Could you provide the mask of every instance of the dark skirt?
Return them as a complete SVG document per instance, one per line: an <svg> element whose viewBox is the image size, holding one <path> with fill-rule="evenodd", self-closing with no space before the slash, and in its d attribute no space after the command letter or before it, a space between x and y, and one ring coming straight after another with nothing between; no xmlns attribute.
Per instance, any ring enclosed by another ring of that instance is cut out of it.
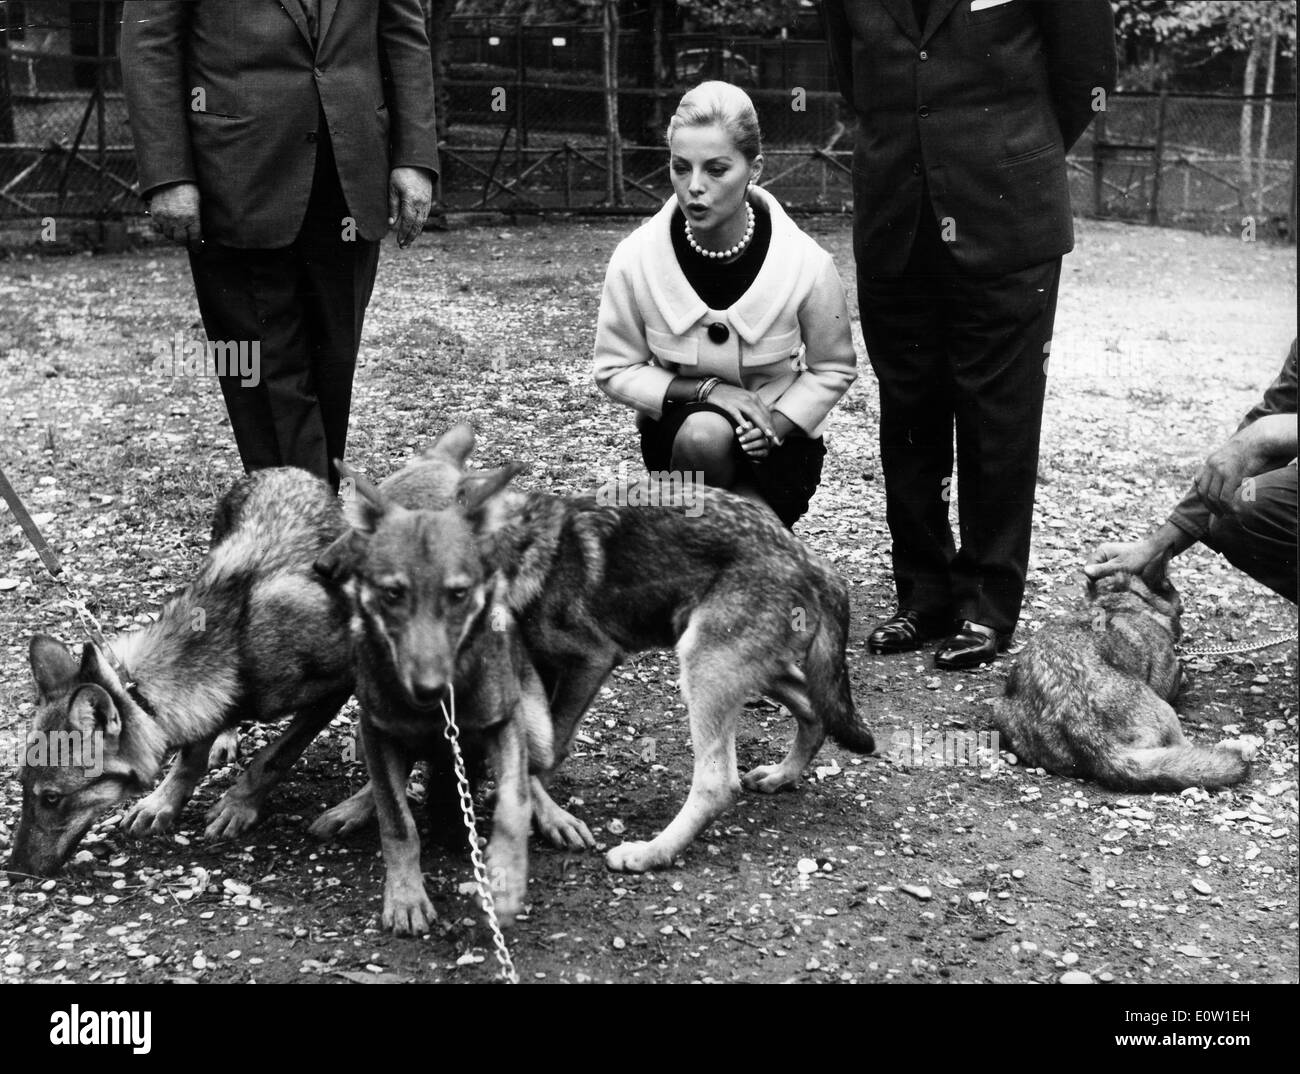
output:
<svg viewBox="0 0 1300 1074"><path fill-rule="evenodd" d="M811 498L819 485L825 451L823 439L791 435L779 446L774 445L766 458L759 460L751 459L735 439L732 446L739 482L753 486L786 527L790 529L807 510ZM683 422L693 413L708 411L722 415L735 427L736 423L727 412L711 403L670 404L659 421L643 416L638 418L642 455L648 471L667 471L671 469L673 442Z"/></svg>

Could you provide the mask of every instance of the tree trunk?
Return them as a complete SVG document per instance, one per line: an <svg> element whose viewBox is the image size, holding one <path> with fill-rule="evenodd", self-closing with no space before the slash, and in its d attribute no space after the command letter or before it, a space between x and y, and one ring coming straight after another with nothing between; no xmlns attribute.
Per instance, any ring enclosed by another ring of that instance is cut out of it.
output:
<svg viewBox="0 0 1300 1074"><path fill-rule="evenodd" d="M455 0L424 0L426 6L427 28L432 57L437 138L439 142L447 141L450 118L449 92L446 84L450 60L451 28L451 19L455 6Z"/></svg>
<svg viewBox="0 0 1300 1074"><path fill-rule="evenodd" d="M1253 124L1253 101L1244 98L1241 109L1239 140L1239 207L1244 210L1247 206L1247 199L1252 186ZM1258 30L1252 40L1246 64L1243 82L1243 93L1247 98L1254 93L1261 50L1261 37Z"/></svg>
<svg viewBox="0 0 1300 1074"><path fill-rule="evenodd" d="M603 0L603 68L606 121L607 191L607 200L610 205L623 206L622 144L619 123L618 68L619 17L616 0Z"/></svg>
<svg viewBox="0 0 1300 1074"><path fill-rule="evenodd" d="M1258 177L1255 206L1256 214L1262 216L1265 210L1265 189L1268 178L1268 151L1271 121L1272 95L1275 85L1278 48L1277 31L1271 29L1266 46L1268 61L1265 85L1266 98L1263 107L1256 172Z"/></svg>
<svg viewBox="0 0 1300 1074"><path fill-rule="evenodd" d="M676 0L652 0L652 85L655 92L652 102L649 122L659 138L663 137L670 114L665 102L665 95L673 82L673 75L668 56L667 20L668 16L667 6Z"/></svg>

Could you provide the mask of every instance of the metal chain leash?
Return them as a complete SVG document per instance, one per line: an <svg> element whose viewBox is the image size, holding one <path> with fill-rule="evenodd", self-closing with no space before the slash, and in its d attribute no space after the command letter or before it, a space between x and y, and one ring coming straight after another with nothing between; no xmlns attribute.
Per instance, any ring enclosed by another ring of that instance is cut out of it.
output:
<svg viewBox="0 0 1300 1074"><path fill-rule="evenodd" d="M1300 631L1292 631L1266 640L1230 646L1201 646L1178 650L1179 656L1207 656L1228 655L1267 648L1287 642L1300 639Z"/></svg>
<svg viewBox="0 0 1300 1074"><path fill-rule="evenodd" d="M502 978L508 983L519 984L519 979L497 918L494 900L488 879L486 867L480 847L471 792L459 743L459 729L455 720L455 688L449 684L451 708L444 702L441 706L445 721L444 735L451 746L461 812L468 835L471 860L480 903L492 933L495 956L500 965Z"/></svg>

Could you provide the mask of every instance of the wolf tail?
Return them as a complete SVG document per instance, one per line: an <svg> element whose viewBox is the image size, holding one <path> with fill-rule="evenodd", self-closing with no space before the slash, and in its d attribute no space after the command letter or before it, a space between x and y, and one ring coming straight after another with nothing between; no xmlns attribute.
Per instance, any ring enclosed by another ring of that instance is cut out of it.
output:
<svg viewBox="0 0 1300 1074"><path fill-rule="evenodd" d="M1099 773L1102 782L1115 789L1144 792L1179 791L1194 786L1215 789L1239 783L1249 775L1250 765L1241 752L1229 746L1207 748L1187 744L1166 747L1129 749L1116 752L1105 758Z"/></svg>
<svg viewBox="0 0 1300 1074"><path fill-rule="evenodd" d="M858 716L851 693L845 654L847 639L848 607L847 596L838 589L835 600L829 600L820 618L805 659L805 673L809 698L814 710L823 720L829 736L839 745L855 753L871 754L875 747L874 737Z"/></svg>

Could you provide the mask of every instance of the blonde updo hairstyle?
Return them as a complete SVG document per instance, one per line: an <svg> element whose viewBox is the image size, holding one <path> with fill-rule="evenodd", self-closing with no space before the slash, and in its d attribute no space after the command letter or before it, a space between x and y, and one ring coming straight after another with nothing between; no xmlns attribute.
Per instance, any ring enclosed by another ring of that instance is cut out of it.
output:
<svg viewBox="0 0 1300 1074"><path fill-rule="evenodd" d="M740 88L724 81L706 81L689 90L681 99L675 113L670 120L666 132L666 142L670 147L674 133L681 128L716 124L728 133L736 147L750 164L761 154L761 137L757 114L751 98Z"/></svg>

